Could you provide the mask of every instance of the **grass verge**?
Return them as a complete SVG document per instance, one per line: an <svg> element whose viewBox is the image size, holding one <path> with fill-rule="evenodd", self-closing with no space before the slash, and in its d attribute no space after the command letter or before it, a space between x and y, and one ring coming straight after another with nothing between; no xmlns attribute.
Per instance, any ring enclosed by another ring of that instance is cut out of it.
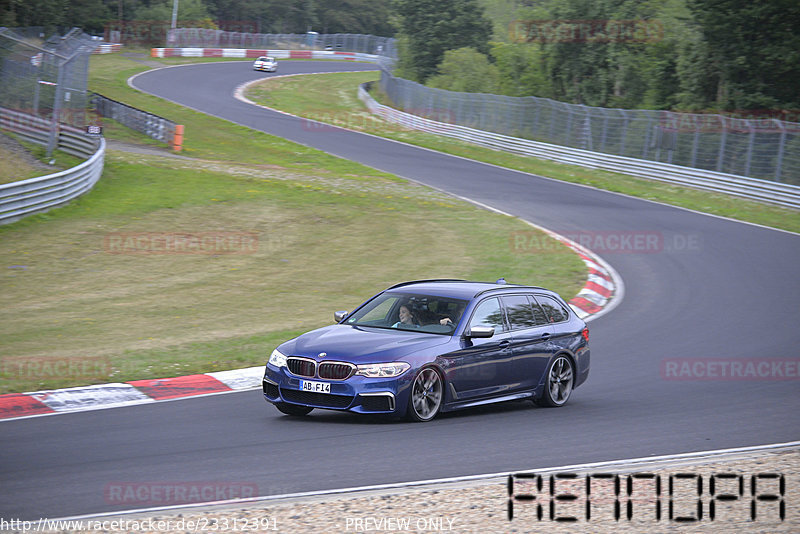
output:
<svg viewBox="0 0 800 534"><path fill-rule="evenodd" d="M357 97L358 84L378 79L379 74L375 72L351 73L321 74L269 79L251 86L247 93L248 98L258 103L301 116L480 161L569 182L573 182L708 213L796 232L800 232L800 212L793 210L706 191L667 184L610 172L551 162L490 149L444 137L414 131L384 121L370 114ZM379 94L374 96L385 104L389 103Z"/></svg>
<svg viewBox="0 0 800 534"><path fill-rule="evenodd" d="M58 150L54 151L50 158L46 156L46 147L20 140L12 134L0 134L0 184L6 184L55 173L79 165L83 160Z"/></svg>

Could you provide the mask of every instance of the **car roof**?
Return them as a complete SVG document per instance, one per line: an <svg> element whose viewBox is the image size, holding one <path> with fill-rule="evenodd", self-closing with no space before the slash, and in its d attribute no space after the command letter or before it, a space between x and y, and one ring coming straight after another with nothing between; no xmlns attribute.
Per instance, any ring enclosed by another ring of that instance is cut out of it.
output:
<svg viewBox="0 0 800 534"><path fill-rule="evenodd" d="M437 279L433 280L423 280L404 282L391 287L385 291L398 293L417 292L434 296L457 298L470 300L484 293L500 292L508 292L521 289L544 291L551 292L542 287L502 283L478 282L456 279Z"/></svg>

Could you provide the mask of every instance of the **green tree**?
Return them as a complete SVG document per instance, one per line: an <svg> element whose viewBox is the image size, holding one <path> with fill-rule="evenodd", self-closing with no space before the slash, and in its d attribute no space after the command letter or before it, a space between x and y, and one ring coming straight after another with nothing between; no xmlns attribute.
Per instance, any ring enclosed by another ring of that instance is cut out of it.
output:
<svg viewBox="0 0 800 534"><path fill-rule="evenodd" d="M200 0L179 0L177 17L178 25L182 23L189 23L196 26L199 21L211 20L211 14L205 4ZM151 2L149 5L142 4L136 9L134 16L136 20L159 21L171 21L173 10L173 0L160 0Z"/></svg>
<svg viewBox="0 0 800 534"><path fill-rule="evenodd" d="M551 87L543 67L543 55L539 46L527 43L506 43L492 43L491 55L494 59L498 74L497 84L500 94L511 96L530 96L551 97Z"/></svg>
<svg viewBox="0 0 800 534"><path fill-rule="evenodd" d="M454 50L449 50L444 53L444 58L437 70L441 73L428 79L427 86L461 92L488 93L497 93L497 83L498 73L497 68L489 62L489 58L485 55L472 48L467 47Z"/></svg>
<svg viewBox="0 0 800 534"><path fill-rule="evenodd" d="M370 34L384 36L389 36L394 32L389 22L390 6L388 0L321 0L314 3L314 9L318 23L315 29L323 33L343 33Z"/></svg>
<svg viewBox="0 0 800 534"><path fill-rule="evenodd" d="M765 0L757 2L742 2L735 0L690 0L689 5L708 45L709 61L705 68L718 82L716 104L723 109L750 109L800 105L800 30L800 4L795 0Z"/></svg>
<svg viewBox="0 0 800 534"><path fill-rule="evenodd" d="M406 46L402 53L407 55L401 58L401 71L403 75L416 81L423 82L437 73L437 68L444 56L445 51L466 47L471 47L484 54L488 53L488 41L492 30L490 21L484 17L482 10L475 0L395 0L394 6L399 32L405 38Z"/></svg>

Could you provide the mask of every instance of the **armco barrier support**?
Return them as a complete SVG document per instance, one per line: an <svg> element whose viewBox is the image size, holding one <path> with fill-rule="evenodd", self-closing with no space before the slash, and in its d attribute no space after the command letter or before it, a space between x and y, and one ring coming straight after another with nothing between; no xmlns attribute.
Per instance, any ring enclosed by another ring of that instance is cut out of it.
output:
<svg viewBox="0 0 800 534"><path fill-rule="evenodd" d="M183 125L175 125L175 131L173 140L171 145L174 151L178 152L182 150L183 137L184 127Z"/></svg>

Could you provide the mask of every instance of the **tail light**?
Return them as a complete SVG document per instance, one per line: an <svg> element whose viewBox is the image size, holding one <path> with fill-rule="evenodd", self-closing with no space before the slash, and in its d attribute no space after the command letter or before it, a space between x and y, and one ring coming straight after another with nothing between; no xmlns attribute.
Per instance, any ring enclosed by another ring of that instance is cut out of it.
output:
<svg viewBox="0 0 800 534"><path fill-rule="evenodd" d="M589 331L588 327L586 327L582 330L581 334L586 341L587 343L589 340Z"/></svg>

